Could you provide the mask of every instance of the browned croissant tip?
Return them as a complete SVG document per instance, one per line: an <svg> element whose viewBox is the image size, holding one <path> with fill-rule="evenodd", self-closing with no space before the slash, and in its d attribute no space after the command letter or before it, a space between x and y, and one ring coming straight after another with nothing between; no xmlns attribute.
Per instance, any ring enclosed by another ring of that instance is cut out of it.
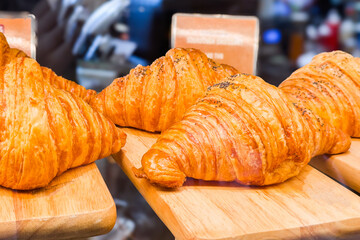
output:
<svg viewBox="0 0 360 240"><path fill-rule="evenodd" d="M168 189L173 188L178 188L182 186L186 180L186 176L184 173L178 174L169 173L159 174L156 176L148 173L148 174L143 171L143 167L139 169L135 170L135 176L139 178L143 178L147 179L150 183L156 185L156 186Z"/></svg>
<svg viewBox="0 0 360 240"><path fill-rule="evenodd" d="M144 172L142 167L140 168L138 168L132 167L132 170L134 174L137 178L144 178L148 179L146 174Z"/></svg>
<svg viewBox="0 0 360 240"><path fill-rule="evenodd" d="M122 147L125 145L127 137L127 134L125 133L121 130L120 130L122 134L121 139L123 143Z"/></svg>
<svg viewBox="0 0 360 240"><path fill-rule="evenodd" d="M139 168L137 168L133 167L132 170L134 174L137 178L144 178L148 180L149 180L150 183L162 188L168 189L172 189L181 187L184 183L186 181L186 177L181 181L180 181L177 179L176 179L172 181L162 181L151 179L150 179L144 171L143 167Z"/></svg>
<svg viewBox="0 0 360 240"><path fill-rule="evenodd" d="M161 188L168 189L176 189L182 187L184 183L186 180L186 178L183 178L185 179L181 182L177 181L167 181L163 183L164 182L157 182L153 181L150 179L148 179L152 184Z"/></svg>

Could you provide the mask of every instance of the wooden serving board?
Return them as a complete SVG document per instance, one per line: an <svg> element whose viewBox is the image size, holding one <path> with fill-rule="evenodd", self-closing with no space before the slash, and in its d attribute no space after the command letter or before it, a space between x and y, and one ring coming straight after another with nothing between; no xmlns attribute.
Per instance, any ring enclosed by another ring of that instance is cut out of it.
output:
<svg viewBox="0 0 360 240"><path fill-rule="evenodd" d="M293 178L281 184L265 187L246 187L235 183L215 182L210 182L188 179L182 188L175 190L167 190L156 187L150 184L144 179L137 179L132 172L133 167L140 167L140 161L142 156L155 141L158 135L131 129L124 129L128 136L126 145L121 152L113 156L146 200L174 235L176 239L300 239L318 239L322 237L360 239L360 197L310 166L306 167L299 176Z"/></svg>
<svg viewBox="0 0 360 240"><path fill-rule="evenodd" d="M95 163L89 165L73 169L66 172L53 180L49 186L41 189L30 191L15 191L8 189L0 188L0 239L75 239L103 234L110 231L114 226L116 218L116 208L114 202L100 173Z"/></svg>
<svg viewBox="0 0 360 240"><path fill-rule="evenodd" d="M360 139L352 139L352 143L350 148L348 152L342 154L334 155L324 155L316 157L310 162L310 165L321 171L349 187L356 191L360 194Z"/></svg>

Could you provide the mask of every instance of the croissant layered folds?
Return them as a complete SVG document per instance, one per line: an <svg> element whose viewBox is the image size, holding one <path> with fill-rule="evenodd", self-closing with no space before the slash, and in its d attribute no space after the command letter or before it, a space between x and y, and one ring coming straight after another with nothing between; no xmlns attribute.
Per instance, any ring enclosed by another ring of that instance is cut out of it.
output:
<svg viewBox="0 0 360 240"><path fill-rule="evenodd" d="M218 82L225 77L237 73L235 69L229 66L215 63L199 50L193 49L174 48L168 51L165 56L158 59L149 66L145 67L139 66L131 70L127 76L121 78L115 79L113 83L106 88L91 101L91 105L97 110L101 112L115 123L121 126L129 126L149 131L162 131L166 129L175 122L180 120L187 109L196 102L197 99L203 95L208 87Z"/></svg>
<svg viewBox="0 0 360 240"><path fill-rule="evenodd" d="M96 92L95 90L87 89L84 87L74 82L57 75L50 69L45 67L41 67L44 78L45 79L52 85L56 87L67 91L81 98L86 102L89 103L93 97L95 97L97 93Z"/></svg>
<svg viewBox="0 0 360 240"><path fill-rule="evenodd" d="M89 163L119 151L125 142L126 135L109 120L101 114L95 111L82 99L69 92L54 86L45 78L43 70L35 60L29 58L19 57L11 60L7 65L3 66L3 72L0 76L0 185L14 189L32 189L45 186L54 178L68 169Z"/></svg>
<svg viewBox="0 0 360 240"><path fill-rule="evenodd" d="M310 63L296 71L279 86L288 96L293 101L300 105L300 104L309 109L329 123L333 126L342 130L346 133L354 137L360 137L360 63L358 59L342 51L335 51L320 54L313 58Z"/></svg>
<svg viewBox="0 0 360 240"><path fill-rule="evenodd" d="M10 48L9 44L8 43L4 34L0 32L0 66L4 66L7 63L14 58L19 57L27 57L27 55L22 51L18 49L14 48Z"/></svg>
<svg viewBox="0 0 360 240"><path fill-rule="evenodd" d="M350 145L350 137L339 129L335 128L316 115L309 109L290 100L285 92L278 88L266 83L260 78L249 75L236 75L227 78L222 82L210 87L205 96L187 111L181 121L176 123L167 130L163 132L157 141L142 158L142 169L135 169L136 176L148 178L151 182L164 187L180 187L188 176L197 179L223 181L235 181L248 185L266 185L282 182L289 178L297 175L313 156L326 153L338 153L346 151Z"/></svg>
<svg viewBox="0 0 360 240"><path fill-rule="evenodd" d="M96 91L92 90L88 90L72 81L70 81L62 77L58 76L50 69L45 67L41 67L44 75L44 79L49 81L52 85L70 92L81 98L87 102L90 102L91 98L92 98L96 95ZM10 48L10 47L3 33L0 32L0 70L2 66L3 67L13 59L19 57L27 57L27 55L22 51L18 49L14 48Z"/></svg>

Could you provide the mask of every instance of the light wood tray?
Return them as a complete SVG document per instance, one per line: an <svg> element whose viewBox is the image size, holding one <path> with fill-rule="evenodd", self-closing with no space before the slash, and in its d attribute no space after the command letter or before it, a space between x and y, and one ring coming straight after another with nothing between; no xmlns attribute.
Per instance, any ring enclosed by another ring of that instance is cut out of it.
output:
<svg viewBox="0 0 360 240"><path fill-rule="evenodd" d="M360 194L360 139L352 139L352 144L348 152L342 154L334 155L324 155L316 157L310 162L310 165L323 172L342 183L356 191Z"/></svg>
<svg viewBox="0 0 360 240"><path fill-rule="evenodd" d="M110 231L114 226L116 218L116 208L114 202L100 173L95 163L89 165L69 170L52 181L48 187L37 190L29 191L15 191L3 188L0 188L0 239L75 239L103 234Z"/></svg>
<svg viewBox="0 0 360 240"><path fill-rule="evenodd" d="M299 176L293 178L284 183L272 186L259 188L247 187L234 183L210 182L188 179L183 187L177 190L164 190L150 184L144 179L139 179L134 176L132 168L141 166L140 161L142 156L156 140L158 135L132 129L124 129L128 136L126 145L119 154L112 155L150 205L174 235L176 239L297 239L301 238L306 239L325 237L360 239L360 197L310 166L306 167Z"/></svg>

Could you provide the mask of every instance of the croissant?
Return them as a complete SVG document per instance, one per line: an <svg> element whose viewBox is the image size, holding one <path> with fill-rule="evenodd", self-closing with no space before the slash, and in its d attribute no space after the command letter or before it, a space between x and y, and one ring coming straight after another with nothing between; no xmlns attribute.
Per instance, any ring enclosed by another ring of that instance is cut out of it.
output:
<svg viewBox="0 0 360 240"><path fill-rule="evenodd" d="M149 67L138 66L130 71L128 75L124 77L116 79L90 102L93 108L107 116L115 123L121 126L129 126L153 132L156 131L162 131L166 129L175 122L180 120L187 109L196 102L197 99L203 95L208 87L218 82L225 77L237 73L237 70L230 66L216 63L199 50L193 49L176 48L168 51L166 55L156 60Z"/></svg>
<svg viewBox="0 0 360 240"><path fill-rule="evenodd" d="M61 89L71 92L77 96L88 102L96 95L96 91L92 90L88 90L72 81L70 81L62 77L56 75L50 68L42 67L43 74L45 79L47 80L53 85ZM12 60L12 59L20 57L27 57L27 55L22 51L18 49L14 48L10 48L10 47L3 33L0 32L0 69ZM1 74L2 69L0 73Z"/></svg>
<svg viewBox="0 0 360 240"><path fill-rule="evenodd" d="M285 92L265 82L261 78L249 75L239 74L227 78L223 81L210 87L205 96L187 111L181 121L176 123L162 133L158 140L142 158L142 168L134 170L137 177L143 177L155 184L165 187L180 187L187 177L206 180L225 181L234 181L247 185L267 185L282 182L298 174L313 156L326 153L338 153L346 151L350 146L350 137L342 131L328 124L310 110L291 101Z"/></svg>
<svg viewBox="0 0 360 240"><path fill-rule="evenodd" d="M293 102L300 104L309 109L317 115L333 126L342 130L351 136L356 137L360 137L360 74L360 64L359 60L344 52L340 51L334 51L320 54L314 57L310 63L296 71L279 86Z"/></svg>
<svg viewBox="0 0 360 240"><path fill-rule="evenodd" d="M68 169L89 163L119 151L125 142L126 135L109 120L101 114L95 111L82 99L71 93L53 86L44 76L42 69L36 61L30 58L19 57L13 59L3 67L3 73L0 78L0 185L8 188L24 190L37 188L45 186L54 178Z"/></svg>

